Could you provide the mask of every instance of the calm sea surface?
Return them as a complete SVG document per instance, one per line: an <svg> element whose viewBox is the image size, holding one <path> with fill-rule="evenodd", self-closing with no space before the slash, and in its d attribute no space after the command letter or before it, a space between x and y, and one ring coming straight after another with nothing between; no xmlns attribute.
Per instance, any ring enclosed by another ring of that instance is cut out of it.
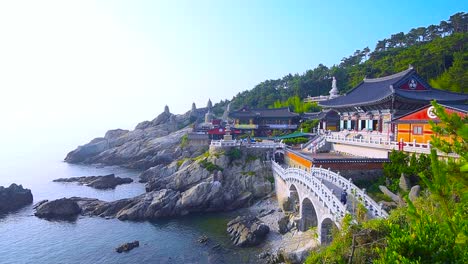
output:
<svg viewBox="0 0 468 264"><path fill-rule="evenodd" d="M44 220L33 216L32 204L15 212L0 216L0 263L145 263L256 263L259 249L240 249L232 246L226 231L226 224L235 214L203 214L151 222L130 222L113 219L109 220L96 217L81 217L73 222ZM75 196L96 198L108 201L135 196L144 193L144 185L138 182L138 172L117 167L97 168L93 166L72 165L60 161L61 157L39 157L32 158L18 157L0 161L0 186L8 186L14 182L32 190L35 203L44 199L54 199ZM98 190L73 183L55 183L51 180L58 178L78 176L102 175L112 173L122 177L132 177L135 183L119 186L114 190ZM139 239L141 246L127 253L118 254L113 250L117 245ZM211 239L207 245L201 244L196 241L203 233Z"/></svg>

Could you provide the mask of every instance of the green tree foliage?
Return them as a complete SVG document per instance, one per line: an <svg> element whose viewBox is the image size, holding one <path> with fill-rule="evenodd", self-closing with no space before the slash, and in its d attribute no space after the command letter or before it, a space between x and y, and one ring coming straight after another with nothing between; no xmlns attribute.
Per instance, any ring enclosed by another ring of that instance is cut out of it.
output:
<svg viewBox="0 0 468 264"><path fill-rule="evenodd" d="M296 137L298 138L294 138L284 139L283 142L284 144L291 145L296 145L305 143L310 139L303 137Z"/></svg>
<svg viewBox="0 0 468 264"><path fill-rule="evenodd" d="M306 103L298 96L292 96L294 97L289 97L286 101L282 101L278 100L273 103L273 105L270 105L269 108L277 108L288 107L294 112L301 114L305 112L313 112L320 111L321 108L318 106L316 102L310 103Z"/></svg>
<svg viewBox="0 0 468 264"><path fill-rule="evenodd" d="M230 162L240 159L242 157L242 153L240 149L236 148L232 148L226 152L225 153L226 156L229 157Z"/></svg>
<svg viewBox="0 0 468 264"><path fill-rule="evenodd" d="M320 121L318 120L307 120L301 123L299 128L298 131L302 131L304 133L309 133L313 132L313 129L317 127L317 126Z"/></svg>

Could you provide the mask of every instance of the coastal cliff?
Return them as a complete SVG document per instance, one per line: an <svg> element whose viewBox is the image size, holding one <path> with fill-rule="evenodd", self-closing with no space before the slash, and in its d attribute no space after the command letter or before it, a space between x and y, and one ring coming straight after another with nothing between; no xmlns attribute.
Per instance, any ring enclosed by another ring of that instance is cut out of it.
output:
<svg viewBox="0 0 468 264"><path fill-rule="evenodd" d="M272 176L270 167L262 162L264 154L262 150L241 149L235 149L215 152L207 152L195 158L189 158L172 162L163 170L150 169L142 174L147 181L147 193L135 197L109 202L87 198L73 197L66 201L76 203L81 210L74 211L78 214L106 217L115 217L121 220L151 220L164 217L183 215L195 212L210 212L231 210L251 204L252 201L265 196L272 191ZM47 203L58 203L56 201L46 202L37 207L35 215L47 217L54 216L54 211ZM41 211L46 208L46 212Z"/></svg>
<svg viewBox="0 0 468 264"><path fill-rule="evenodd" d="M180 115L174 115L166 108L164 112L157 116L154 120L141 122L132 131L120 129L110 130L102 137L96 138L68 153L65 158L65 162L74 163L112 165L117 165L130 168L145 169L161 164L168 164L182 155L190 156L198 154L199 147L186 146L183 150L180 146L181 138L191 130L187 127L191 122L190 112Z"/></svg>

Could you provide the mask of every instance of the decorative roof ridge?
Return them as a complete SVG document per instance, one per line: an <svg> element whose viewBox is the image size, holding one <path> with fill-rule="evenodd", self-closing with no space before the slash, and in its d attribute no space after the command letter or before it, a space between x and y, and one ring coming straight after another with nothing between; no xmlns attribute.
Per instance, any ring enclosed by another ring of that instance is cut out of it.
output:
<svg viewBox="0 0 468 264"><path fill-rule="evenodd" d="M289 107L282 107L278 108L253 108L247 109L251 111L262 110L279 110L288 109L290 111Z"/></svg>
<svg viewBox="0 0 468 264"><path fill-rule="evenodd" d="M414 70L413 68L409 68L409 69L390 75L382 77L376 78L365 78L362 82L371 83L385 81L398 78L403 77L411 72L415 71Z"/></svg>

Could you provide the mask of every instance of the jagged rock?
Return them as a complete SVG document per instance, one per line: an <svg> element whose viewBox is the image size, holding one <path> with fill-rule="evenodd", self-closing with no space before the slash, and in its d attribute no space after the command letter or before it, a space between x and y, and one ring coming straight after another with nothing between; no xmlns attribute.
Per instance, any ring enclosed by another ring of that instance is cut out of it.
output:
<svg viewBox="0 0 468 264"><path fill-rule="evenodd" d="M404 203L400 197L389 190L388 189L387 187L383 186L379 186L379 188L383 193L389 197L395 202L398 204Z"/></svg>
<svg viewBox="0 0 468 264"><path fill-rule="evenodd" d="M183 115L174 115L170 113L163 112L152 121L146 121L139 123L133 131L118 129L108 131L104 137L94 139L89 143L79 147L66 155L65 162L78 163L112 165L119 165L131 168L146 169L161 164L169 164L182 153L179 147L182 136L191 130L187 126L190 122L190 112ZM200 147L189 146L183 150L192 153L196 152ZM181 130L177 130L179 127L186 127Z"/></svg>
<svg viewBox="0 0 468 264"><path fill-rule="evenodd" d="M4 213L18 209L28 204L32 203L33 199L32 195L31 190L22 188L22 185L18 185L13 183L7 188L0 186L0 213Z"/></svg>
<svg viewBox="0 0 468 264"><path fill-rule="evenodd" d="M35 216L42 218L70 218L75 217L80 214L81 210L77 203L71 199L63 198L56 200L52 201L48 201L41 204L36 208Z"/></svg>
<svg viewBox="0 0 468 264"><path fill-rule="evenodd" d="M273 186L267 179L272 176L271 168L257 159L253 160L247 157L263 155L266 150L243 149L238 160L232 161L224 154L211 155L205 158L188 159L177 169L179 163L173 162L167 166L155 166L141 174L141 180L148 180L146 193L136 197L111 202L107 202L94 199L74 197L69 198L78 203L82 215L90 215L110 218L114 217L123 220L151 220L166 217L183 215L195 212L208 212L232 210L249 204L252 200L261 198L271 192ZM218 171L216 180L214 180L214 170L207 168L209 163L211 167L216 166L222 173Z"/></svg>
<svg viewBox="0 0 468 264"><path fill-rule="evenodd" d="M268 226L262 222L256 217L238 217L231 221L227 225L227 231L231 237L231 239L235 245L243 247L246 246L254 246L259 244L263 241L270 230Z"/></svg>
<svg viewBox="0 0 468 264"><path fill-rule="evenodd" d="M181 199L177 202L177 207L186 211L194 212L201 211L221 211L224 207L224 202L222 198L222 190L220 182L203 182L191 188L182 194Z"/></svg>
<svg viewBox="0 0 468 264"><path fill-rule="evenodd" d="M129 242L121 245L115 249L117 253L127 252L137 247L139 247L139 241L132 241L134 242Z"/></svg>
<svg viewBox="0 0 468 264"><path fill-rule="evenodd" d="M133 182L133 179L129 178L123 178L117 177L113 174L102 176L85 176L81 177L61 178L53 180L53 182L74 182L98 189L112 189L121 184L127 184Z"/></svg>
<svg viewBox="0 0 468 264"><path fill-rule="evenodd" d="M402 190L406 192L407 191L409 190L410 183L408 178L407 178L405 174L402 173L400 178L399 181L399 186Z"/></svg>
<svg viewBox="0 0 468 264"><path fill-rule="evenodd" d="M418 198L420 193L421 187L418 185L416 185L412 187L408 196L409 196L409 199L413 202Z"/></svg>
<svg viewBox="0 0 468 264"><path fill-rule="evenodd" d="M146 170L139 175L140 181L140 182L144 183L148 182L153 179L162 178L166 177L171 175L177 171L177 164L178 163L174 162L169 165L170 166L165 166L161 164L150 168ZM154 189L156 188L154 188L148 187L147 190L150 191Z"/></svg>

